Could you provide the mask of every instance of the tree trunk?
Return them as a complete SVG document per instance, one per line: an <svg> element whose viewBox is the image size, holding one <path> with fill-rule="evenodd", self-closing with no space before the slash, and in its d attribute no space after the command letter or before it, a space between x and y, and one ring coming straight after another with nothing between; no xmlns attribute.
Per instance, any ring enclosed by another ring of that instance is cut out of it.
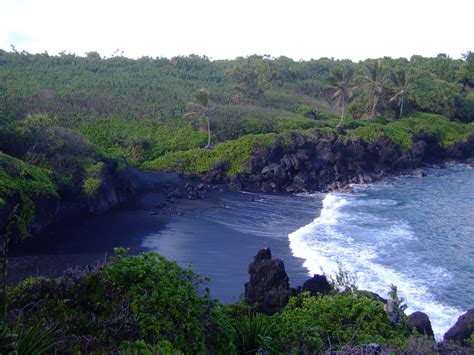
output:
<svg viewBox="0 0 474 355"><path fill-rule="evenodd" d="M342 97L341 108L341 118L337 126L338 127L340 127L342 124L344 117L345 101L344 96Z"/></svg>
<svg viewBox="0 0 474 355"><path fill-rule="evenodd" d="M210 147L211 143L211 137L210 122L208 116L206 115L205 117L207 125L208 138L208 142L205 148L206 148L206 149Z"/></svg>
<svg viewBox="0 0 474 355"><path fill-rule="evenodd" d="M400 104L400 107L399 118L400 120L403 114L404 98L404 96L402 96Z"/></svg>
<svg viewBox="0 0 474 355"><path fill-rule="evenodd" d="M374 97L373 101L373 105L369 119L370 118L371 120L374 116L376 111L376 107L378 102L378 94L375 94Z"/></svg>

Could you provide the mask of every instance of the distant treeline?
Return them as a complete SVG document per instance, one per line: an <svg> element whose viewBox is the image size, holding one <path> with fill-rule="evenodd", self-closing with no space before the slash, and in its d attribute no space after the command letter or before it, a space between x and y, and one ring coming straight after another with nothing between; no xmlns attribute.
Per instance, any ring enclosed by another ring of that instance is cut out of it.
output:
<svg viewBox="0 0 474 355"><path fill-rule="evenodd" d="M460 59L453 59L444 54L431 58L412 56L409 60L404 58L394 59L387 57L376 60L370 59L356 63L349 60L336 60L327 58L305 61L295 61L286 57L252 56L230 60L220 60L212 61L208 58L194 55L169 59L144 57L135 60L120 56L105 58L94 52L90 52L84 57L66 53L53 56L46 54L33 54L0 50L0 111L3 116L22 118L30 114L47 112L64 125L71 127L98 116L118 116L126 119L149 118L161 121L182 117L196 89L207 88L210 100L217 108L214 114L224 121L234 120L241 116L276 116L307 113L310 109L336 113L334 93L331 77L339 71L350 71L357 86L347 110L355 119L371 113L372 105L368 104L369 87L360 84L362 78L370 75L367 68L376 61L380 64L383 78L376 114L391 117L397 117L399 108L392 98L394 93L388 79L403 71L413 84L405 98L405 109L438 114L467 121L474 120L474 98L471 90L474 86L474 56L470 51Z"/></svg>

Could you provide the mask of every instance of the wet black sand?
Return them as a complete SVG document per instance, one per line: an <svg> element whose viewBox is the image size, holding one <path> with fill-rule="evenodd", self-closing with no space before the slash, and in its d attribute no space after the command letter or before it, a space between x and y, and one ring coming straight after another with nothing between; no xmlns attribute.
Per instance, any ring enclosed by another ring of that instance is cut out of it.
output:
<svg viewBox="0 0 474 355"><path fill-rule="evenodd" d="M131 254L147 251L155 251L183 266L191 265L196 272L211 279L209 286L212 296L226 303L236 299L244 292L244 284L248 279L247 267L256 253L261 247L271 247L274 258L283 258L292 285L296 286L308 278L308 271L302 266L303 260L292 256L287 236L291 232L313 220L319 213L320 201L314 198L283 195L259 195L216 189L209 192L204 200L179 199L160 208L155 207L166 200L162 192L147 193L137 200L109 213L50 229L42 235L13 249L10 260L10 279L15 282L29 276L61 276L65 269L73 267L85 267L107 259L113 252L113 248L119 246L129 248Z"/></svg>

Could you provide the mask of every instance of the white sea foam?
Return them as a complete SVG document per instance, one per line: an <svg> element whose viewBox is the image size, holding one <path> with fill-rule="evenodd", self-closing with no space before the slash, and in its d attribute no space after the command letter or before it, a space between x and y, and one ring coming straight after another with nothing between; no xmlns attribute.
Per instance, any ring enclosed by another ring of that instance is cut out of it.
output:
<svg viewBox="0 0 474 355"><path fill-rule="evenodd" d="M362 211L350 209L358 205L366 205L372 201L374 205L385 206L395 206L397 202L389 200L357 200L357 196L347 194L329 193L324 199L321 214L311 223L289 234L290 247L295 256L305 259L304 265L311 274L319 273L334 274L341 268L353 275L359 288L369 290L386 297L391 283L397 285L400 295L404 297L409 307L408 312L421 311L429 315L437 339L441 339L443 334L452 326L462 311L443 304L437 300L432 291L441 283L449 283L451 277L447 271L441 268L424 264L410 248L410 241L416 240L416 236L406 223L388 219Z"/></svg>

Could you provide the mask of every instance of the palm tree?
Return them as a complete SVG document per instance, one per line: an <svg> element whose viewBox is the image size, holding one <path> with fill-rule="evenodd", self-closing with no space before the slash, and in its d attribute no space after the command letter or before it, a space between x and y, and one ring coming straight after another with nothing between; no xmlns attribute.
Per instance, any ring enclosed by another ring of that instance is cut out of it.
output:
<svg viewBox="0 0 474 355"><path fill-rule="evenodd" d="M403 114L404 100L406 95L408 91L411 87L413 83L412 78L404 70L400 70L392 75L391 79L395 93L390 99L390 103L396 101L400 109L399 112L399 120Z"/></svg>
<svg viewBox="0 0 474 355"><path fill-rule="evenodd" d="M370 96L372 103L372 108L369 117L370 119L374 117L376 110L378 102L383 91L383 85L386 80L385 70L381 61L377 60L378 61L372 61L367 64L367 75L363 76L362 79L369 90Z"/></svg>
<svg viewBox="0 0 474 355"><path fill-rule="evenodd" d="M209 93L207 89L204 88L197 90L194 94L196 101L195 103L191 103L192 109L183 115L185 118L189 118L197 116L200 116L205 118L207 125L208 141L205 149L210 148L211 144L211 134L209 114L213 108L209 108Z"/></svg>
<svg viewBox="0 0 474 355"><path fill-rule="evenodd" d="M354 90L357 87L352 85L353 74L353 70L350 68L339 69L334 70L328 80L335 90L335 92L332 97L336 100L336 106L341 108L341 119L337 126L340 127L342 123L344 118L345 108L346 103L352 98Z"/></svg>

